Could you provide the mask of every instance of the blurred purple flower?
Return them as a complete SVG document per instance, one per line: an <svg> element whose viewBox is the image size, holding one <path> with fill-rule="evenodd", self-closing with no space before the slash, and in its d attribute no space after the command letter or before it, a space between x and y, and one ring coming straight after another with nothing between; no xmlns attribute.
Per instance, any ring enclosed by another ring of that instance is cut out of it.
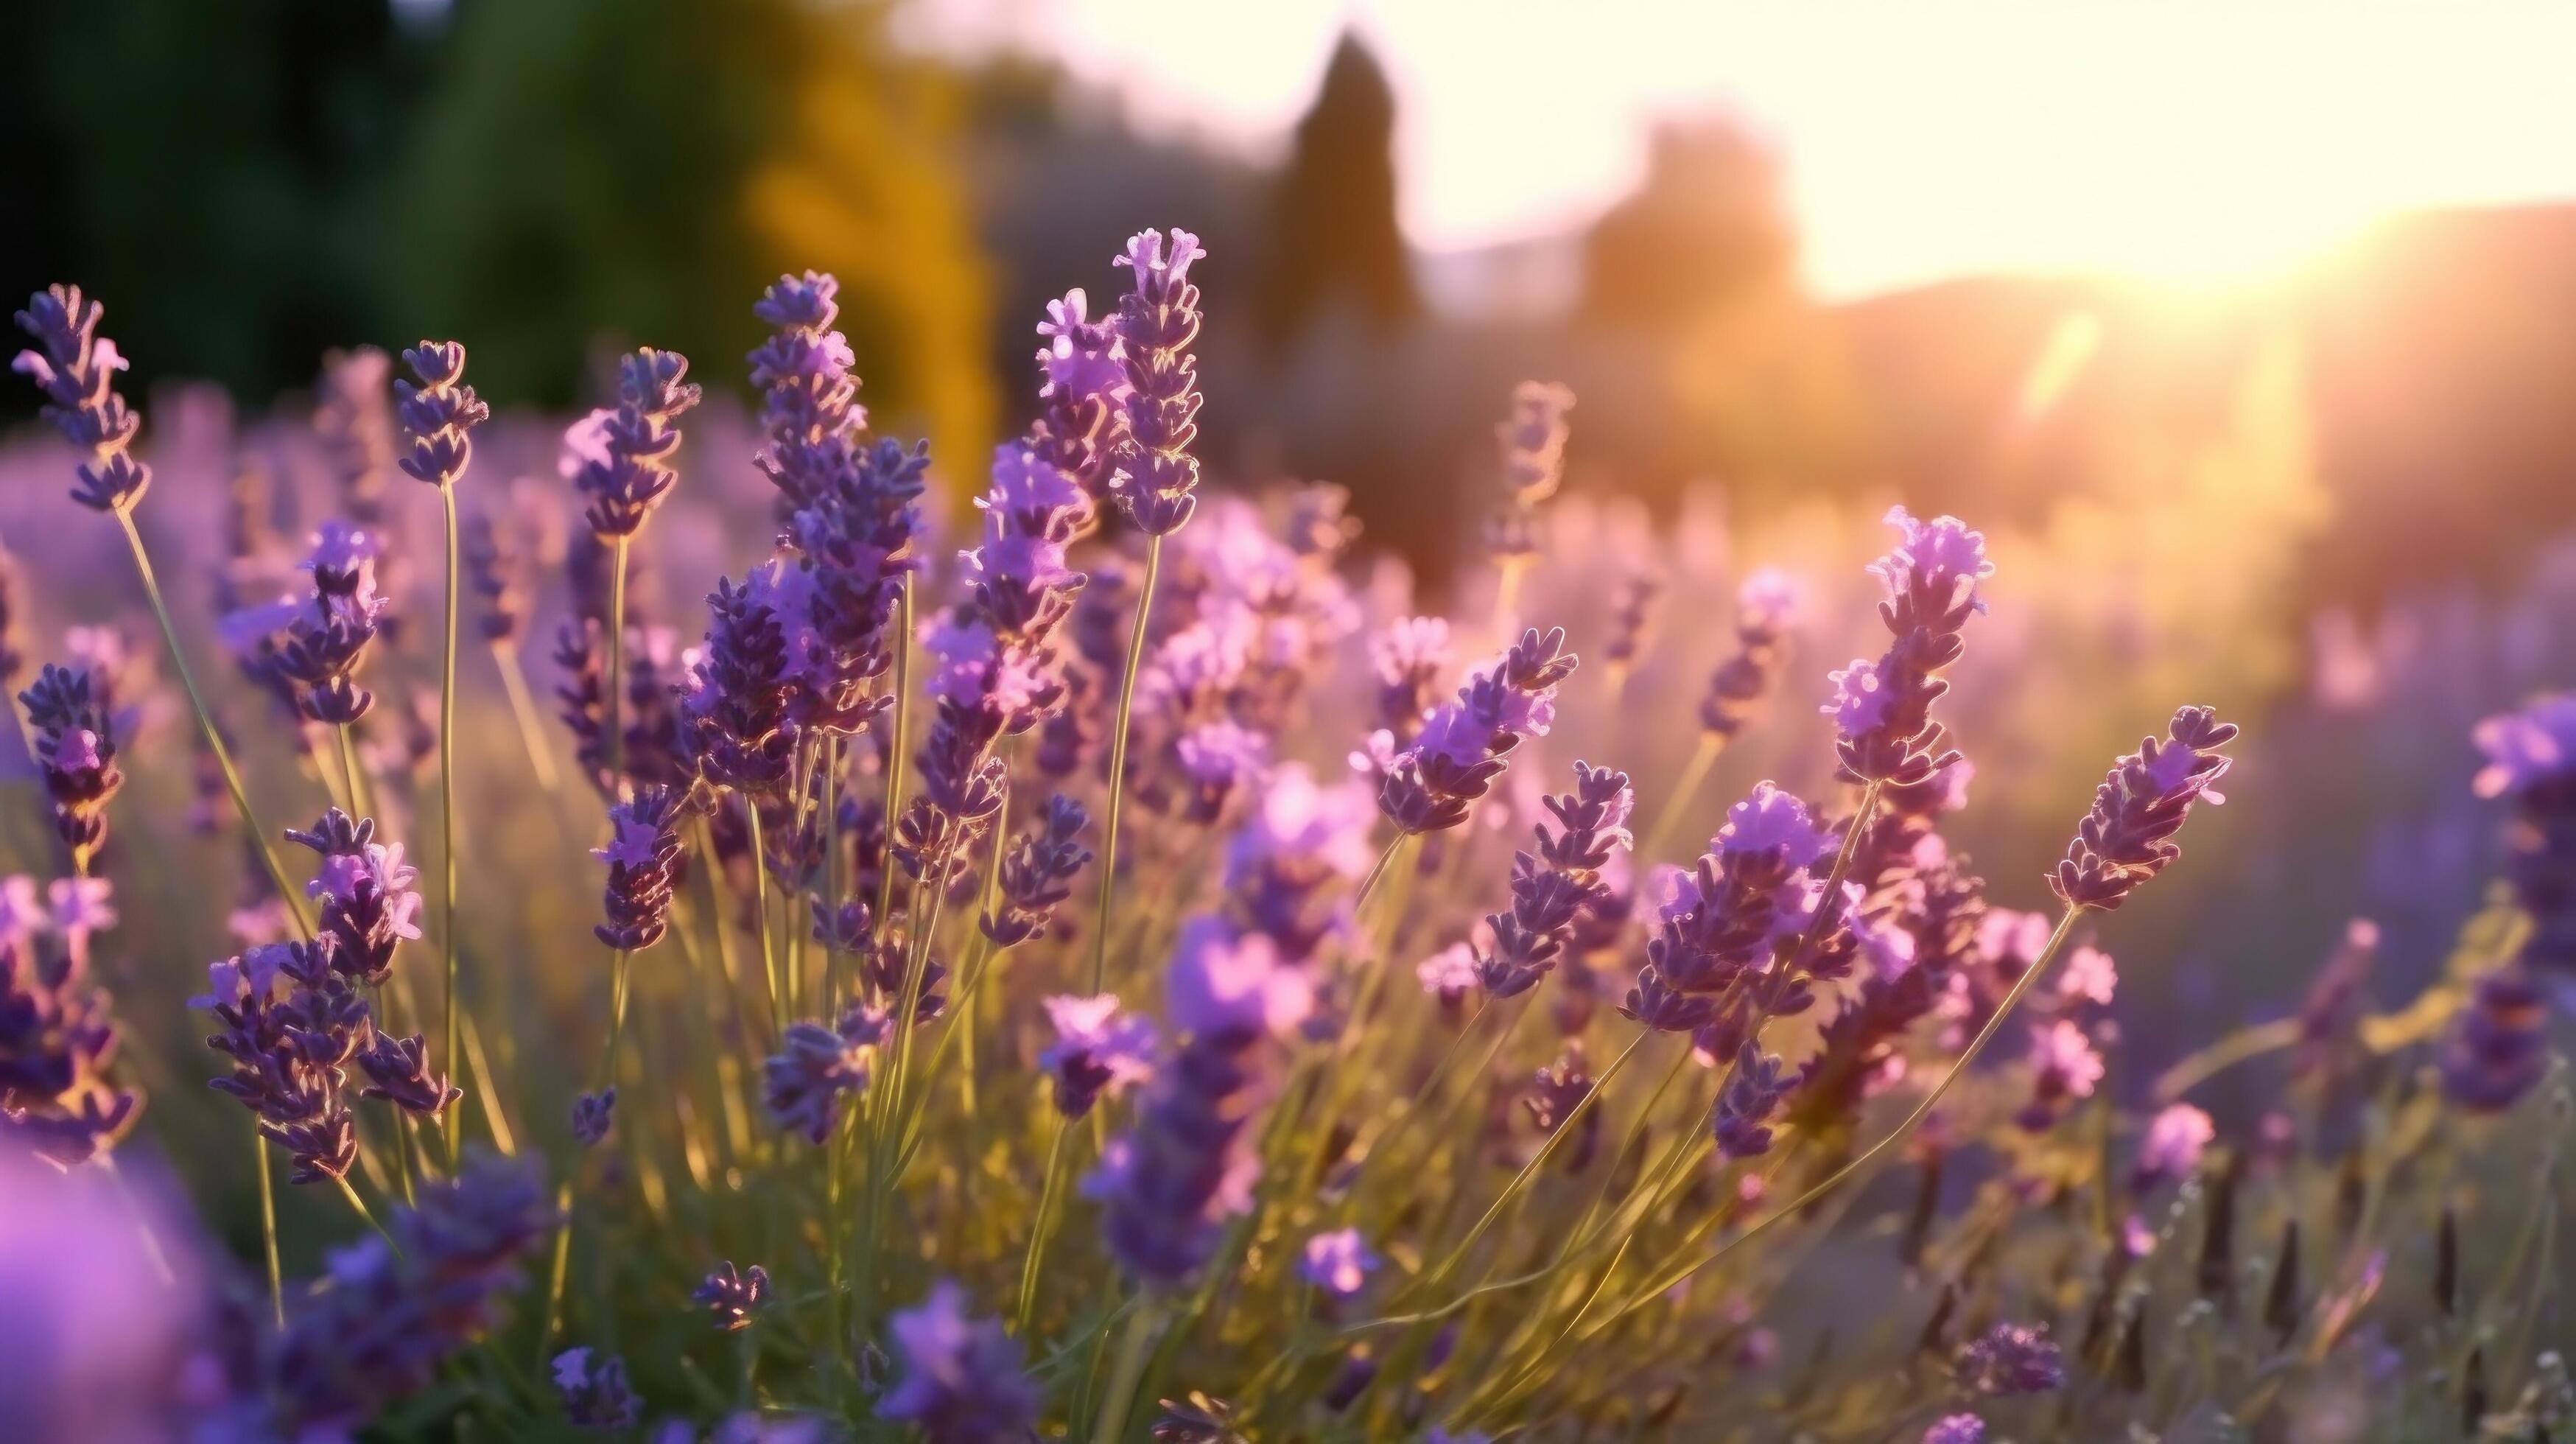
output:
<svg viewBox="0 0 2576 1444"><path fill-rule="evenodd" d="M1356 1296L1365 1285L1368 1276L1384 1261L1367 1246L1357 1228L1345 1228L1310 1236L1301 1252L1297 1268L1301 1280L1335 1298L1347 1299Z"/></svg>
<svg viewBox="0 0 2576 1444"><path fill-rule="evenodd" d="M1018 1444L1030 1437L1043 1398L1022 1370L1021 1351L997 1321L970 1319L963 1289L942 1279L922 1304L893 1314L889 1325L904 1374L877 1404L877 1417L918 1426L929 1444Z"/></svg>
<svg viewBox="0 0 2576 1444"><path fill-rule="evenodd" d="M1044 1000L1057 1040L1039 1055L1039 1067L1053 1079L1056 1108L1067 1119L1083 1117L1104 1094L1112 1095L1153 1076L1156 1045L1152 1023L1142 1015L1121 1010L1119 999L1112 993L1092 997L1054 996Z"/></svg>

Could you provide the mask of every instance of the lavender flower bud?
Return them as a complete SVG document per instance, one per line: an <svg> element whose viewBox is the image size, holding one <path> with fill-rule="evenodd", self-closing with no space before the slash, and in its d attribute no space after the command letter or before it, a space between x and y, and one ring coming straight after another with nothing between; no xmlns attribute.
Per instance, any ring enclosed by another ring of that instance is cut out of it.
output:
<svg viewBox="0 0 2576 1444"><path fill-rule="evenodd" d="M335 518L324 522L302 567L313 577L314 596L310 604L291 613L274 662L279 675L295 685L294 701L302 716L325 725L347 725L361 719L372 706L373 694L356 683L357 672L386 622L387 603L378 590L374 571L381 545L375 535Z"/></svg>
<svg viewBox="0 0 2576 1444"><path fill-rule="evenodd" d="M470 588L481 600L483 609L478 624L485 641L495 644L514 644L524 622L528 600L522 555L496 526L488 512L477 511L466 516L462 550Z"/></svg>
<svg viewBox="0 0 2576 1444"><path fill-rule="evenodd" d="M1378 682L1378 713L1380 722L1397 744L1410 744L1434 702L1437 680L1450 663L1450 629L1446 620L1438 617L1407 617L1395 619L1370 645L1370 660Z"/></svg>
<svg viewBox="0 0 2576 1444"><path fill-rule="evenodd" d="M1524 991L1557 965L1583 912L1604 892L1599 873L1615 855L1633 844L1626 825L1635 798L1627 774L1576 762L1577 790L1549 797L1544 804L1561 825L1553 834L1544 822L1537 826L1538 857L1516 852L1511 878L1512 906L1506 911L1486 915L1492 946L1476 953L1478 981L1498 1000Z"/></svg>
<svg viewBox="0 0 2576 1444"><path fill-rule="evenodd" d="M1738 1052L1732 1072L1712 1112L1712 1127L1719 1152L1729 1159L1756 1157L1768 1152L1774 1135L1767 1122L1789 1090L1792 1081L1784 1076L1780 1057L1762 1052L1756 1044L1747 1039Z"/></svg>
<svg viewBox="0 0 2576 1444"><path fill-rule="evenodd" d="M2181 851L2171 840L2197 801L2224 802L2212 786L2228 771L2232 760L2216 751L2239 735L2237 725L2218 722L2211 708L2186 707L2176 712L2166 740L2146 739L2139 753L2122 759L2098 788L2092 808L2050 879L2052 890L2070 906L2115 910L2137 886L2161 872Z"/></svg>
<svg viewBox="0 0 2576 1444"><path fill-rule="evenodd" d="M1112 416L1128 404L1130 393L1119 334L1113 323L1088 320L1086 294L1077 287L1046 306L1046 319L1035 328L1045 343L1036 355L1043 379L1039 391L1043 409L1032 429L1029 443L1043 460L1074 480L1097 506L1106 502L1108 484L1104 464L1111 446Z"/></svg>
<svg viewBox="0 0 2576 1444"><path fill-rule="evenodd" d="M613 1085L594 1092L584 1092L575 1098L570 1118L571 1130L578 1144L585 1149L595 1147L606 1140L612 1130L618 1091Z"/></svg>
<svg viewBox="0 0 2576 1444"><path fill-rule="evenodd" d="M129 364L112 341L96 334L104 307L72 285L57 284L31 296L27 309L15 313L15 321L37 344L17 354L10 368L29 377L46 397L39 413L88 456L80 463L71 497L81 505L106 513L128 513L139 503L151 482L151 470L130 452L142 420L115 388L115 375Z"/></svg>
<svg viewBox="0 0 2576 1444"><path fill-rule="evenodd" d="M566 435L566 448L579 462L573 478L589 502L585 516L594 534L603 539L636 534L678 479L666 460L681 443L675 420L698 403L701 389L684 381L688 362L679 353L643 348L621 359L618 404L613 410L597 412Z"/></svg>
<svg viewBox="0 0 2576 1444"><path fill-rule="evenodd" d="M877 1417L919 1427L929 1444L1017 1444L1031 1435L1043 1400L1041 1392L1022 1372L1021 1352L997 1320L973 1320L967 1315L965 1293L953 1282L941 1280L921 1305L894 1313L889 1323L904 1375L878 1402Z"/></svg>
<svg viewBox="0 0 2576 1444"><path fill-rule="evenodd" d="M632 1388L623 1359L597 1356L589 1347L575 1347L556 1356L551 1365L552 1378L567 1421L577 1428L605 1432L618 1432L634 1428L641 1421L642 1401Z"/></svg>
<svg viewBox="0 0 2576 1444"><path fill-rule="evenodd" d="M322 901L317 940L332 970L355 981L379 985L389 973L398 943L422 937L417 920L423 901L415 888L419 871L405 863L402 844L377 844L373 819L356 821L334 806L309 831L288 830L286 837L322 855L322 864L306 893Z"/></svg>
<svg viewBox="0 0 2576 1444"><path fill-rule="evenodd" d="M669 907L682 863L682 847L677 828L689 809L687 793L656 785L609 809L612 837L609 845L592 853L609 864L602 905L607 920L593 930L608 947L627 952L650 947L665 935Z"/></svg>
<svg viewBox="0 0 2576 1444"><path fill-rule="evenodd" d="M838 315L836 277L807 270L802 276L780 276L753 308L756 316L776 330L749 358L752 384L762 391L761 422L770 442L757 464L779 490L781 516L790 518L828 492L849 465L867 414L855 401L859 384L851 372L855 357L845 337L833 327Z"/></svg>
<svg viewBox="0 0 2576 1444"><path fill-rule="evenodd" d="M68 669L48 662L34 685L19 695L34 733L33 750L53 815L56 834L69 852L74 874L85 876L107 836L106 808L125 780L118 764L112 706L98 692L89 669Z"/></svg>
<svg viewBox="0 0 2576 1444"><path fill-rule="evenodd" d="M1078 841L1090 819L1080 803L1059 793L1050 798L1045 814L1001 860L998 887L998 912L986 912L978 921L984 936L998 947L1010 947L1042 933L1057 907L1070 895L1071 881L1092 859L1092 853Z"/></svg>
<svg viewBox="0 0 2576 1444"><path fill-rule="evenodd" d="M1949 684L1938 675L1963 653L1960 634L1969 615L1985 610L1976 585L1993 571L1981 535L1946 515L1925 524L1898 506L1885 519L1905 534L1898 547L1870 567L1888 589L1879 613L1895 640L1877 662L1861 659L1830 675L1837 692L1823 710L1837 720L1837 752L1845 774L1854 780L1904 784L1920 781L1956 758L1942 729L1929 713Z"/></svg>
<svg viewBox="0 0 2576 1444"><path fill-rule="evenodd" d="M827 1141L839 1122L843 1096L863 1090L869 1078L865 1049L882 1041L887 1028L883 1012L854 1007L846 1013L837 1028L804 1020L790 1025L782 1039L780 1052L769 1057L764 1063L765 1101L770 1115L781 1127L804 1136L818 1146Z"/></svg>
<svg viewBox="0 0 2576 1444"><path fill-rule="evenodd" d="M1502 455L1502 479L1506 505L1493 516L1489 541L1498 560L1523 560L1537 553L1536 509L1554 496L1561 482L1563 453L1569 432L1565 414L1574 406L1573 392L1561 385L1525 380L1514 389L1509 418L1496 429Z"/></svg>
<svg viewBox="0 0 2576 1444"><path fill-rule="evenodd" d="M1131 237L1116 263L1130 267L1134 285L1121 300L1116 325L1130 390L1125 400L1125 429L1108 488L1140 530L1154 536L1168 535L1187 523L1195 508L1200 467L1188 449L1196 434L1195 417L1204 399L1197 388L1197 362L1190 349L1201 325L1198 288L1187 281L1188 268L1205 254L1197 236L1176 228L1168 234L1148 229Z"/></svg>
<svg viewBox="0 0 2576 1444"><path fill-rule="evenodd" d="M1595 1080L1589 1073L1582 1042L1569 1039L1555 1064L1538 1070L1521 1100L1540 1136L1549 1137L1565 1126L1594 1090ZM1561 1155L1563 1170L1570 1174L1583 1172L1596 1154L1602 1115L1598 1107L1584 1111L1578 1130Z"/></svg>
<svg viewBox="0 0 2576 1444"><path fill-rule="evenodd" d="M1736 619L1737 652L1712 673L1698 712L1703 729L1715 737L1728 741L1744 729L1776 686L1797 607L1797 585L1785 574L1768 568L1752 573L1738 590Z"/></svg>
<svg viewBox="0 0 2576 1444"><path fill-rule="evenodd" d="M378 1032L369 1046L356 1055L356 1060L369 1081L361 1096L388 1100L407 1112L426 1117L436 1117L462 1094L460 1089L450 1086L445 1078L431 1072L425 1059L424 1040L420 1034L398 1040Z"/></svg>
<svg viewBox="0 0 2576 1444"><path fill-rule="evenodd" d="M2507 797L2514 811L2507 833L2505 875L2530 925L2519 955L2524 965L2564 975L2576 972L2576 694L2562 693L2538 699L2520 711L2486 719L2475 728L2473 738L2489 760L2475 784L2480 797Z"/></svg>
<svg viewBox="0 0 2576 1444"><path fill-rule="evenodd" d="M750 1327L765 1306L768 1293L768 1276L761 1266L755 1265L738 1273L732 1261L727 1260L707 1276L692 1295L693 1300L710 1314L715 1327L720 1331L733 1332Z"/></svg>
<svg viewBox="0 0 2576 1444"><path fill-rule="evenodd" d="M751 582L738 586L723 578L708 599L710 623L696 677L681 703L682 730L698 771L708 782L740 792L751 803L775 798L787 781L795 740L790 715L793 688L784 620Z"/></svg>
<svg viewBox="0 0 2576 1444"><path fill-rule="evenodd" d="M488 419L489 409L461 379L466 357L462 343L425 341L401 354L418 382L395 382L396 412L411 441L411 452L399 461L402 470L416 479L445 489L462 476L472 454L470 431Z"/></svg>
<svg viewBox="0 0 2576 1444"><path fill-rule="evenodd" d="M1525 737L1545 736L1553 724L1556 688L1574 671L1578 659L1563 650L1562 628L1543 634L1532 628L1497 661L1471 675L1456 701L1431 712L1411 746L1394 757L1380 786L1379 809L1405 833L1443 831L1463 823L1473 801L1486 793L1507 764L1507 756Z"/></svg>

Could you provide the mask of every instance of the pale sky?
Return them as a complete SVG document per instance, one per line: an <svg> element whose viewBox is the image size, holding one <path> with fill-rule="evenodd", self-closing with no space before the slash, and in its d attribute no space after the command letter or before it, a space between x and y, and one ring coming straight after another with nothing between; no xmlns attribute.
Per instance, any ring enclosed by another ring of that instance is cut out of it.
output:
<svg viewBox="0 0 2576 1444"><path fill-rule="evenodd" d="M2394 209L2576 197L2576 2L2217 0L1912 0L1703 0L1211 0L930 0L907 23L940 46L1011 43L1057 56L1079 76L1119 88L1142 123L1270 155L1309 98L1336 34L1352 24L1375 45L1398 86L1403 225L1417 246L1444 251L1557 232L1578 225L1634 183L1652 119L1727 110L1771 138L1785 153L1811 283L1840 297L1969 272L2108 268L2167 280L2236 279L2295 264Z"/></svg>

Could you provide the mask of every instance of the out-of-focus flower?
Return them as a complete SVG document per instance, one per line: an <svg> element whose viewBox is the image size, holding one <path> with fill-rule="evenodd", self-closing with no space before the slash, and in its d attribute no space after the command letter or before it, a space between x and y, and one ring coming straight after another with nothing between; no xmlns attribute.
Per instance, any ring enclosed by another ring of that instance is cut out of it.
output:
<svg viewBox="0 0 2576 1444"><path fill-rule="evenodd" d="M87 669L71 669L47 663L35 683L19 695L34 733L33 748L58 837L69 852L75 874L85 874L108 835L106 808L126 780L117 760L119 752L111 710Z"/></svg>
<svg viewBox="0 0 2576 1444"><path fill-rule="evenodd" d="M1507 562L1525 560L1538 552L1537 510L1557 492L1562 480L1563 454L1570 430L1566 418L1576 400L1571 390L1555 383L1524 381L1514 388L1508 418L1496 428L1501 454L1503 502L1489 524L1489 542L1496 557Z"/></svg>
<svg viewBox="0 0 2576 1444"><path fill-rule="evenodd" d="M1922 1438L1921 1444L1982 1444L1986 1437L1986 1426L1981 1417L1968 1413L1957 1413L1946 1416L1928 1427Z"/></svg>
<svg viewBox="0 0 2576 1444"><path fill-rule="evenodd" d="M1961 1349L1954 1365L1961 1383L1979 1394L1991 1396L2026 1395L2056 1390L2063 1381L2063 1362L2058 1345L2048 1337L2047 1326L2003 1322Z"/></svg>
<svg viewBox="0 0 2576 1444"><path fill-rule="evenodd" d="M1122 1011L1114 993L1091 997L1057 996L1046 999L1047 1012L1058 1037L1039 1057L1039 1066L1053 1079L1055 1105L1066 1118L1079 1118L1088 1112L1099 1098L1150 1078L1154 1070L1155 1037L1150 1020L1138 1014Z"/></svg>
<svg viewBox="0 0 2576 1444"><path fill-rule="evenodd" d="M1079 840L1088 825L1088 814L1081 804L1061 793L1049 798L1045 812L1001 859L996 910L982 915L978 926L997 947L1011 947L1035 937L1045 929L1058 906L1070 896L1071 881L1094 856Z"/></svg>
<svg viewBox="0 0 2576 1444"><path fill-rule="evenodd" d="M558 1354L551 1363L551 1376L567 1421L578 1428L607 1432L629 1430L641 1421L642 1402L633 1389L623 1359L600 1356L588 1347L577 1347Z"/></svg>
<svg viewBox="0 0 2576 1444"><path fill-rule="evenodd" d="M2203 1152L2215 1136L2215 1127L2207 1112L2187 1103L2175 1103L2160 1111L2148 1124L2130 1177L2133 1189L2142 1192L2162 1182L2187 1178L2198 1169Z"/></svg>
<svg viewBox="0 0 2576 1444"><path fill-rule="evenodd" d="M1712 1110L1712 1129L1719 1152L1730 1160L1755 1157L1768 1152L1774 1135L1767 1122L1794 1080L1785 1075L1780 1057L1765 1053L1750 1039L1742 1044L1727 1082Z"/></svg>
<svg viewBox="0 0 2576 1444"><path fill-rule="evenodd" d="M2519 956L2525 965L2559 975L2576 974L2576 692L2543 697L2518 712L2487 719L2478 725L2474 737L2490 763L2476 778L2479 795L2507 797L2515 814L2507 829L2505 874L2530 925Z"/></svg>
<svg viewBox="0 0 2576 1444"><path fill-rule="evenodd" d="M1308 1239L1299 1256L1298 1275L1307 1283L1332 1296L1345 1299L1356 1296L1382 1261L1367 1245L1356 1227L1319 1233Z"/></svg>
<svg viewBox="0 0 2576 1444"><path fill-rule="evenodd" d="M808 1021L793 1022L782 1037L779 1051L764 1062L765 1102L770 1115L781 1127L802 1134L819 1147L838 1123L843 1096L864 1089L869 1076L865 1049L883 1040L887 1022L882 1012L854 1006L835 1027Z"/></svg>
<svg viewBox="0 0 2576 1444"><path fill-rule="evenodd" d="M2457 1016L2441 1054L2440 1067L2446 1093L2456 1105L2475 1113L2501 1112L2520 1100L2545 1076L2549 1065L2548 1000L2530 971L2510 963L2480 976Z"/></svg>
<svg viewBox="0 0 2576 1444"><path fill-rule="evenodd" d="M918 1426L930 1444L1018 1444L1030 1436L1042 1401L1038 1388L1024 1375L1020 1350L996 1320L975 1320L968 1315L964 1291L952 1281L941 1280L921 1305L894 1313L890 1325L903 1373L877 1405L878 1417Z"/></svg>
<svg viewBox="0 0 2576 1444"><path fill-rule="evenodd" d="M2105 1063L2082 1028L2070 1020L2060 1018L2035 1025L2030 1056L2032 1071L2031 1096L2017 1117L2023 1128L2037 1132L2052 1125L2072 1100L2090 1097L2107 1070Z"/></svg>
<svg viewBox="0 0 2576 1444"><path fill-rule="evenodd" d="M9 1303L0 1341L0 1433L35 1444L156 1440L185 1437L192 1403L186 1383L202 1364L194 1334L202 1313L204 1279L184 1227L100 1170L64 1172L29 1155L0 1129L0 1296Z"/></svg>

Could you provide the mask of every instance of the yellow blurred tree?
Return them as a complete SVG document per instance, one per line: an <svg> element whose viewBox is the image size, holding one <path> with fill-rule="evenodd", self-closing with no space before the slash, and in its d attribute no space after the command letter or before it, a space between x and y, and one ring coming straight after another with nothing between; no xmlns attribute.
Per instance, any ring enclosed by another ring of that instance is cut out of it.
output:
<svg viewBox="0 0 2576 1444"><path fill-rule="evenodd" d="M876 425L900 432L927 431L951 463L979 456L995 429L989 379L982 368L988 285L952 154L956 133L947 79L886 43L883 5L800 0L459 0L442 63L391 197L389 308L400 332L463 336L473 348L478 384L496 399L562 405L594 400L583 380L596 343L662 345L689 354L702 381L741 386L742 359L761 334L749 307L779 272L815 268L839 275L844 316Z"/></svg>

